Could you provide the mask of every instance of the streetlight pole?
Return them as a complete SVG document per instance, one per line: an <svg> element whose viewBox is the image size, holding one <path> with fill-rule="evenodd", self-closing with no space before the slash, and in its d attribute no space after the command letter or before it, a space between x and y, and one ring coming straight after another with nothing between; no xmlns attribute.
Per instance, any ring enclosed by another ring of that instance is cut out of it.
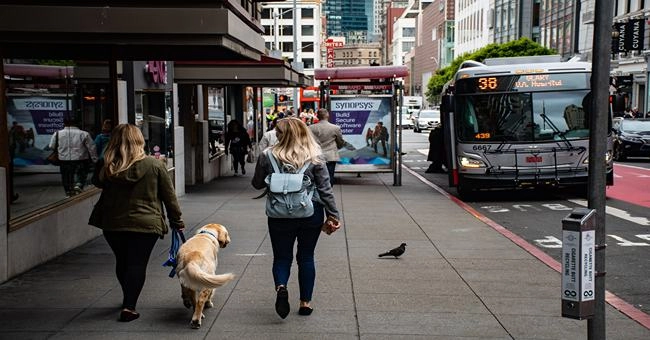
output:
<svg viewBox="0 0 650 340"><path fill-rule="evenodd" d="M298 41L297 36L298 32L297 15L297 0L293 0L293 46L293 59L294 69L298 68ZM294 108L295 112L300 112L298 93L297 89L298 88L294 87L293 92L293 98Z"/></svg>
<svg viewBox="0 0 650 340"><path fill-rule="evenodd" d="M589 178L588 208L596 210L596 217L595 240L596 245L595 256L595 305L594 318L588 319L587 328L587 339L592 340L606 340L605 289L606 249L606 224L605 201L606 173L605 155L607 151L606 137L608 133L608 112L606 108L608 101L608 87L603 84L609 84L610 59L612 38L611 34L611 26L613 19L613 1L596 1L593 46L593 70L591 78L591 101L588 105L590 115L589 166L588 170Z"/></svg>

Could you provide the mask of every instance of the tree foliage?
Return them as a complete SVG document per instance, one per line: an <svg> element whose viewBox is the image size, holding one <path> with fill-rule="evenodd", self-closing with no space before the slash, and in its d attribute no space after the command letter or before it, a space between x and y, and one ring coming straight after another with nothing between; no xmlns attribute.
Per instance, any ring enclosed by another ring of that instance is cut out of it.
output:
<svg viewBox="0 0 650 340"><path fill-rule="evenodd" d="M435 103L439 102L439 97L444 85L453 78L459 67L465 60L473 60L478 62L482 62L487 58L496 58L525 56L548 55L555 54L556 52L537 43L528 38L524 37L517 40L501 44L490 44L474 52L465 54L458 57L452 61L451 65L436 71L435 75L431 77L427 85L427 90L425 94L429 102Z"/></svg>

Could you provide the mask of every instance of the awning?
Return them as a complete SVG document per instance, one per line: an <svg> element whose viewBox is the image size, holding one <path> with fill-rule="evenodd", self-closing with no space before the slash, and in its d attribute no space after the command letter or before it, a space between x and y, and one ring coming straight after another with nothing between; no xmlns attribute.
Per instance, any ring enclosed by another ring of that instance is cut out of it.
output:
<svg viewBox="0 0 650 340"><path fill-rule="evenodd" d="M281 59L277 59L266 56L261 56L261 61L233 60L199 61L179 61L174 63L174 82L181 84L204 84L227 85L241 85L267 87L302 87L311 86L312 80L311 78L291 68L289 64Z"/></svg>
<svg viewBox="0 0 650 340"><path fill-rule="evenodd" d="M159 5L149 1L134 1L128 5L123 1L88 1L72 7L67 1L60 5L38 5L46 2L4 1L0 8L0 43L3 58L114 60L148 60L152 58L159 60L209 60L245 58L258 61L264 50L263 29L259 23L250 19L250 14L242 9L239 1L227 0L209 2L186 0L177 4Z"/></svg>
<svg viewBox="0 0 650 340"><path fill-rule="evenodd" d="M315 69L314 78L318 80L344 80L379 79L393 79L408 76L408 68L405 66L367 66L365 67L349 67L327 68L323 68Z"/></svg>

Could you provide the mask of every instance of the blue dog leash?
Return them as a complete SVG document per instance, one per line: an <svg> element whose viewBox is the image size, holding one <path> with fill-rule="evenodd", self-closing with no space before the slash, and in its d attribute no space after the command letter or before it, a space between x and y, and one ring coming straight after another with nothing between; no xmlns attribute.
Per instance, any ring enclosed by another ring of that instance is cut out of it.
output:
<svg viewBox="0 0 650 340"><path fill-rule="evenodd" d="M172 268L169 274L169 277L172 278L176 275L177 259L178 250L182 244L186 242L185 236L184 236L183 232L177 229L172 229L172 244L169 251L169 258L163 265L164 267L171 266Z"/></svg>

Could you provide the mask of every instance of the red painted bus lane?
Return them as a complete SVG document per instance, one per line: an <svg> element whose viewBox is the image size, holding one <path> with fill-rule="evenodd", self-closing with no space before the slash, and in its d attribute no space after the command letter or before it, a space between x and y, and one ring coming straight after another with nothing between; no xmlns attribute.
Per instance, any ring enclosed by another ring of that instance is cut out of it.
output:
<svg viewBox="0 0 650 340"><path fill-rule="evenodd" d="M607 197L623 201L645 207L650 207L650 169L646 169L638 167L630 166L619 164L614 164L614 170L615 178L613 186L608 187L606 193Z"/></svg>

